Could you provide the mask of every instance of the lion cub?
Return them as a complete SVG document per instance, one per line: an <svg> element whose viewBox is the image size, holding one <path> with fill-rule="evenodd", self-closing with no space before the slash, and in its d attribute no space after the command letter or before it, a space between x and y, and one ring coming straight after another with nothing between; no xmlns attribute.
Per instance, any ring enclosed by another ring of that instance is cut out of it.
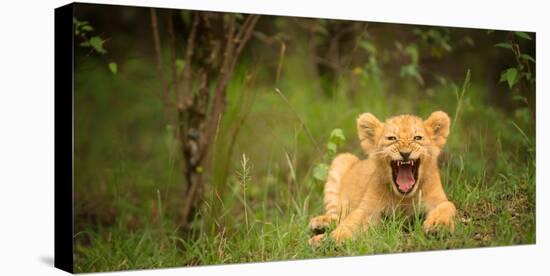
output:
<svg viewBox="0 0 550 276"><path fill-rule="evenodd" d="M357 120L357 129L361 147L368 156L368 159L361 160L349 153L340 154L332 161L324 191L324 199L325 215L314 217L310 222L310 229L318 233L324 231L332 221L338 222L337 228L329 235L338 242L352 237L354 233L378 222L382 213L400 209L411 215L419 205L427 215L422 227L426 233L438 226L445 227L454 232L455 205L448 200L442 186L437 161L438 156L447 139L449 132L450 120L447 114L441 111L436 111L425 120L413 115L402 115L389 118L383 123L370 113L363 113ZM326 234L318 234L309 240L311 245L318 245Z"/></svg>

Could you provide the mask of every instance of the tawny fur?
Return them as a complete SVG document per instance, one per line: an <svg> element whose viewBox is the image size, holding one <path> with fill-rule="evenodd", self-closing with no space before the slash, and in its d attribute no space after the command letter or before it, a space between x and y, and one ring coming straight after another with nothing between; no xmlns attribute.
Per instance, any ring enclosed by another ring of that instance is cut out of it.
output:
<svg viewBox="0 0 550 276"><path fill-rule="evenodd" d="M411 214L417 210L427 213L423 226L424 232L429 232L440 226L454 232L454 221L456 210L454 204L447 199L441 183L437 159L449 133L450 120L446 113L438 111L431 114L427 121L413 115L402 115L390 118L383 123L369 113L362 114L357 120L357 126L361 147L369 158L361 160L349 153L338 155L331 164L324 192L324 200L325 214L311 219L309 227L317 231L325 229L333 222L337 223L337 227L330 235L338 242L351 238L357 232L377 223L383 213L398 210ZM392 160L402 160L400 151L411 152L410 158L420 160L418 177L412 191L403 196L394 185L390 164ZM310 239L310 244L317 245L323 240L326 234L319 234Z"/></svg>

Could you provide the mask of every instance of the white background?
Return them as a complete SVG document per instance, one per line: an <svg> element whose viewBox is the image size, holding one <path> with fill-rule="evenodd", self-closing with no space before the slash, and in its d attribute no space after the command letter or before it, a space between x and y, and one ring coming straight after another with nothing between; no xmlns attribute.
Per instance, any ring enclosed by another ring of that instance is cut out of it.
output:
<svg viewBox="0 0 550 276"><path fill-rule="evenodd" d="M548 223L549 205L545 202L549 197L547 183L550 171L550 161L544 160L549 154L549 107L549 73L550 29L543 24L550 24L550 9L541 1L456 1L393 1L339 0L335 1L281 0L175 0L169 1L136 0L96 1L104 3L259 13L407 23L533 31L537 32L537 169L537 245L415 253L253 264L154 270L107 274L154 275L205 275L224 274L263 275L300 274L305 275L355 273L363 275L395 274L454 275L469 273L492 275L513 275L548 274L550 264ZM44 1L4 1L0 11L0 248L0 275L61 275L66 273L53 268L54 204L54 15L53 9L69 2L48 0Z"/></svg>

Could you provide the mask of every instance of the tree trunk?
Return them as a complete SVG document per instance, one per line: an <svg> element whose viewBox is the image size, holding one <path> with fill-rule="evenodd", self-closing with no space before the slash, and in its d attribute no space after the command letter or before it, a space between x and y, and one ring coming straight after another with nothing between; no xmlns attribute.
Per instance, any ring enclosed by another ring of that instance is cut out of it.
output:
<svg viewBox="0 0 550 276"><path fill-rule="evenodd" d="M156 10L151 8L151 16L155 49L163 99L166 108L175 102L177 113L178 137L181 147L182 160L184 164L183 172L185 181L184 194L185 199L180 218L180 225L185 229L189 228L190 223L196 215L204 187L204 175L207 157L210 146L214 141L215 132L225 110L227 86L231 79L240 54L249 40L259 17L258 15L249 15L243 20L237 20L235 15L209 12L192 12L192 21L187 36L184 59L185 65L182 77L181 91L177 91L179 87L179 77L176 71L177 49L172 13L168 19L173 75L172 85L167 84L164 75ZM169 98L168 86L173 88L175 97ZM209 91L212 86L214 91Z"/></svg>

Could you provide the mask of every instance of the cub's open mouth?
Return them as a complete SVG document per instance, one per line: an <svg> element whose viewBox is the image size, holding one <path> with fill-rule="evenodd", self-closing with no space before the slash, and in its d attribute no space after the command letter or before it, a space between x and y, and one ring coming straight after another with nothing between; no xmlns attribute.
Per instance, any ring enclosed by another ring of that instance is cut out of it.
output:
<svg viewBox="0 0 550 276"><path fill-rule="evenodd" d="M390 162L392 170L392 175L393 181L397 188L400 193L406 194L412 191L417 182L418 178L418 172L420 164L420 159L411 160L403 161L399 160Z"/></svg>

